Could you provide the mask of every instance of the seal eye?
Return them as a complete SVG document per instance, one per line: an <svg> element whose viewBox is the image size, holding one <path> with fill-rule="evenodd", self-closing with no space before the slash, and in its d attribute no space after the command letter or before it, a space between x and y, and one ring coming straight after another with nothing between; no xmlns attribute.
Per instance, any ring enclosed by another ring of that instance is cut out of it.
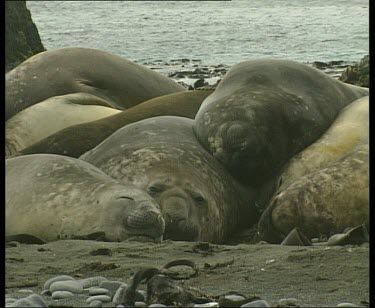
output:
<svg viewBox="0 0 375 308"><path fill-rule="evenodd" d="M162 192L163 190L164 189L160 186L156 185L151 185L148 189L149 194L152 195L156 195Z"/></svg>
<svg viewBox="0 0 375 308"><path fill-rule="evenodd" d="M117 198L118 199L128 199L134 201L134 199L128 196L122 196Z"/></svg>
<svg viewBox="0 0 375 308"><path fill-rule="evenodd" d="M205 199L201 196L200 195L193 197L193 198L196 204L200 206L205 204Z"/></svg>

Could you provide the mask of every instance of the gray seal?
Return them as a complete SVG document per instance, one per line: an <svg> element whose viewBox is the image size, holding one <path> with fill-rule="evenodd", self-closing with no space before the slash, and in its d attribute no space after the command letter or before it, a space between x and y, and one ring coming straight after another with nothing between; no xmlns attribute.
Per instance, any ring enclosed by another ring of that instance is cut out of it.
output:
<svg viewBox="0 0 375 308"><path fill-rule="evenodd" d="M368 94L368 89L358 87L341 82L312 67L291 60L261 59L245 61L233 66L227 73L214 92L204 101L195 118L194 131L201 144L221 162L233 176L245 183L258 187L278 173L283 166L291 157L305 148L312 143L325 132L338 114L340 110L353 101Z"/></svg>
<svg viewBox="0 0 375 308"><path fill-rule="evenodd" d="M186 91L186 89L171 79L143 66L130 61L120 56L101 50L86 48L63 48L39 53L31 57L6 74L6 96L5 101L6 111L5 116L6 120L20 111L32 105L42 101L50 97L80 92L92 94L101 98L110 103L112 107L119 109L125 109L152 98L171 93Z"/></svg>
<svg viewBox="0 0 375 308"><path fill-rule="evenodd" d="M234 232L242 228L253 225L257 220L259 216L254 203L254 192L238 183L197 141L192 131L193 120L180 117L165 116L147 119L129 125L117 131L96 147L83 155L79 158L96 166L112 177L124 183L130 183L147 191L159 205L166 224L165 239L192 241L205 241L217 243L222 243Z"/></svg>
<svg viewBox="0 0 375 308"><path fill-rule="evenodd" d="M81 160L58 155L46 154L31 155L7 159L6 164L6 236L14 236L18 234L28 234L48 242L60 239L80 238L93 233L104 232L106 241L121 241L131 238L147 238L160 241L163 234L165 225L157 204L143 191L130 185L124 185L114 180L95 167Z"/></svg>
<svg viewBox="0 0 375 308"><path fill-rule="evenodd" d="M107 117L121 112L120 110L109 107L105 101L96 96L86 93L75 93L59 96L51 97L42 102L38 103L23 110L12 117L6 123L6 142L5 149L7 157L55 133L60 130L73 125L92 121Z"/></svg>
<svg viewBox="0 0 375 308"><path fill-rule="evenodd" d="M190 118L194 118L201 104L205 98L213 92L212 90L197 90L195 91L187 91L169 94L148 100L115 115L94 121L71 126L61 130L18 152L15 156L42 153L46 153L64 155L77 158L93 148L108 137L117 130L129 124L145 119L158 116L178 116Z"/></svg>

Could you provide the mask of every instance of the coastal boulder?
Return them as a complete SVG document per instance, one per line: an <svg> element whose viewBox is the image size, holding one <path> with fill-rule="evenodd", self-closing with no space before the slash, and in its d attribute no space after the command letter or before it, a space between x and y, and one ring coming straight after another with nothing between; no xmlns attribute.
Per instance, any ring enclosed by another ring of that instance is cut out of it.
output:
<svg viewBox="0 0 375 308"><path fill-rule="evenodd" d="M340 80L347 83L363 87L369 87L369 55L366 55L357 63L351 66L348 66L344 72L342 74L339 79Z"/></svg>
<svg viewBox="0 0 375 308"><path fill-rule="evenodd" d="M45 49L40 38L38 31L31 17L31 13L26 6L26 1L5 1L6 12L5 15L6 21L5 38L6 72L12 69L25 60L33 55L46 50Z"/></svg>

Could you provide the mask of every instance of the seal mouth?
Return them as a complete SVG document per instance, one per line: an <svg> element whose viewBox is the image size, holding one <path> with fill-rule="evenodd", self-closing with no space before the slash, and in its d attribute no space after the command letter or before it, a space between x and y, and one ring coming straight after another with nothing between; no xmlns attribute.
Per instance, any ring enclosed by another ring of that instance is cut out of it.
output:
<svg viewBox="0 0 375 308"><path fill-rule="evenodd" d="M163 239L165 240L167 239L179 241L195 241L198 239L199 235L199 228L194 224L192 222L185 219L177 219L179 220L174 220L167 223L164 234Z"/></svg>

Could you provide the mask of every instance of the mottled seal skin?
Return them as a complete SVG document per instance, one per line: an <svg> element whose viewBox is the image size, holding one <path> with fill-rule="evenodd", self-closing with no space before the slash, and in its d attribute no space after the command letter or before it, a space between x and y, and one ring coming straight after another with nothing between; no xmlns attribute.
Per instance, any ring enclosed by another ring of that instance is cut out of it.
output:
<svg viewBox="0 0 375 308"><path fill-rule="evenodd" d="M369 143L369 96L365 96L351 103L342 110L329 128L319 139L302 151L294 156L285 166L282 171L280 191L282 191L299 178L309 173L322 168L336 161L350 153L353 149L359 145Z"/></svg>
<svg viewBox="0 0 375 308"><path fill-rule="evenodd" d="M6 74L6 120L18 112L32 105L51 97L72 93L83 92L95 95L109 102L114 108L125 109L152 98L171 93L186 91L184 87L169 78L117 55L101 50L85 48L63 48L44 52L34 55Z"/></svg>
<svg viewBox="0 0 375 308"><path fill-rule="evenodd" d="M258 224L258 231L261 238L272 243L280 243L287 234L295 227L299 228L308 238L319 237L323 235L328 237L334 234L343 232L346 228L361 225L362 223L369 224L369 144L360 144L346 156L322 169L310 173L298 179L274 197L270 205L263 214Z"/></svg>
<svg viewBox="0 0 375 308"><path fill-rule="evenodd" d="M195 118L194 131L199 141L209 151L238 179L243 182L258 187L277 173L290 158L320 137L333 121L341 109L351 102L363 96L368 95L368 89L357 87L343 83L312 67L296 62L288 60L264 59L244 61L234 66L229 70L212 95L205 99Z"/></svg>
<svg viewBox="0 0 375 308"><path fill-rule="evenodd" d="M147 101L126 110L120 113L106 118L91 122L72 126L64 129L18 152L15 156L42 153L59 154L77 158L97 145L117 130L126 125L145 119L158 116L177 116L190 118L194 118L201 104L205 98L213 92L212 90L197 90L195 91L187 91L164 95Z"/></svg>
<svg viewBox="0 0 375 308"><path fill-rule="evenodd" d="M42 102L38 103L23 110L11 118L6 123L6 140L5 151L7 157L60 130L73 125L92 121L119 113L119 110L109 107L108 103L96 96L86 93L75 93L61 96L52 97Z"/></svg>
<svg viewBox="0 0 375 308"><path fill-rule="evenodd" d="M110 241L122 241L131 237L145 236L159 241L163 233L165 224L157 204L145 192L130 185L124 185L114 180L92 165L77 159L58 155L44 154L37 154L6 159L6 236L21 234L29 234L48 242L60 239L72 238L105 231L105 240Z"/></svg>
<svg viewBox="0 0 375 308"><path fill-rule="evenodd" d="M259 217L254 205L254 194L252 190L247 189L238 183L197 141L192 130L193 120L180 117L165 116L148 119L131 124L117 131L92 150L79 158L96 166L112 177L124 183L130 183L148 192L159 205L166 224L164 239L221 243L233 232L247 226L253 225Z"/></svg>

